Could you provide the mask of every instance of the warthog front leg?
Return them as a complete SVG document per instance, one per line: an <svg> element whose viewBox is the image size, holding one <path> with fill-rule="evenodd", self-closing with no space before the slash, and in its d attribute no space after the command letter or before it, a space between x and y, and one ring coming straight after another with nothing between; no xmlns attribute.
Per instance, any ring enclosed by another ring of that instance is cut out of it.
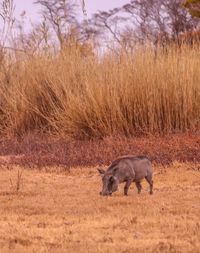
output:
<svg viewBox="0 0 200 253"><path fill-rule="evenodd" d="M150 187L150 192L148 193L153 194L153 180L151 180Z"/></svg>
<svg viewBox="0 0 200 253"><path fill-rule="evenodd" d="M142 187L140 182L137 182L135 183L138 190L138 194L140 194Z"/></svg>
<svg viewBox="0 0 200 253"><path fill-rule="evenodd" d="M124 195L128 196L126 195L128 195L128 190L132 182L132 180L127 180L125 185L124 188Z"/></svg>

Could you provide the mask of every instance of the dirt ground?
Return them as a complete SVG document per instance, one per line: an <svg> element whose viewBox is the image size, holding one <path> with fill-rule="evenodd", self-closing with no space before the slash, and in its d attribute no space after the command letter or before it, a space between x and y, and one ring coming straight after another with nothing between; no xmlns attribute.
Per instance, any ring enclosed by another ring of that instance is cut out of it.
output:
<svg viewBox="0 0 200 253"><path fill-rule="evenodd" d="M69 171L51 169L41 170L31 170L10 166L2 166L0 170L0 252L29 253L37 252L60 253L69 252L90 253L97 252L148 253L169 252L196 253L200 252L200 165L174 163L171 167L162 167L154 166L155 175L154 177L155 187L153 196L148 194L148 186L146 182L142 182L143 188L142 194L138 195L134 184L130 187L129 196L123 196L123 185L120 185L119 191L111 197L103 197L98 194L101 189L101 180L95 168L74 168ZM20 190L16 193L16 187L18 171L23 172L19 184Z"/></svg>

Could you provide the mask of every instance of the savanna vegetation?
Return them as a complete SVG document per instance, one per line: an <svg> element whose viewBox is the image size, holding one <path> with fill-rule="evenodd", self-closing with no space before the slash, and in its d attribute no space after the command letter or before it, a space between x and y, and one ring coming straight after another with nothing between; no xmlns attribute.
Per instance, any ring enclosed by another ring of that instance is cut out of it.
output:
<svg viewBox="0 0 200 253"><path fill-rule="evenodd" d="M174 14L169 7L170 3L160 4L156 2L151 5L147 2L137 2L138 8L141 12L141 20L137 29L133 29L131 34L126 26L121 32L112 30L114 21L123 22L119 12L125 11L134 15L134 1L118 9L108 12L99 12L86 24L76 24L74 11L76 7L72 1L66 4L63 0L54 5L53 1L36 1L43 9L43 21L28 34L23 33L23 26L14 27L13 8L13 2L6 0L2 6L3 10L5 39L2 43L1 55L0 86L1 99L0 108L0 132L3 137L23 136L28 133L35 131L61 137L71 137L77 139L88 139L103 138L107 136L138 136L146 134L163 134L181 132L195 132L200 130L200 71L199 42L197 41L198 35L191 34L198 26L198 22L189 15L186 9L179 4L178 12ZM155 8L164 9L168 18L168 22L162 20L155 22L160 14L152 14ZM9 41L9 33L15 30L19 33ZM105 45L101 49L95 45L97 39ZM149 10L147 14L148 26L142 13ZM111 32L109 38L105 39L109 30ZM51 41L53 34L55 38L55 44ZM177 8L177 4L173 3L172 8ZM178 24L173 22L176 15ZM146 27L144 32L141 27L142 25ZM188 30L188 37L183 33ZM130 37L126 36L129 31ZM168 27L172 31L167 31Z"/></svg>
<svg viewBox="0 0 200 253"><path fill-rule="evenodd" d="M200 170L200 41L199 0L137 0L127 1L125 5L106 11L99 11L89 17L87 11L87 1L63 0L34 0L35 7L39 7L41 16L37 23L27 23L27 15L25 10L17 18L14 5L24 1L2 0L0 6L0 175L0 252L31 253L94 252L183 253L200 253L200 224L199 220L200 206L199 184ZM99 194L101 187L101 180L96 169L100 166L105 167L116 157L129 154L146 156L152 161L154 170L154 194L149 196L147 186L144 182L142 194L138 195L133 183L127 197L123 196L123 185L110 197L103 198Z"/></svg>
<svg viewBox="0 0 200 253"><path fill-rule="evenodd" d="M200 130L200 67L199 49L195 47L182 46L182 48L170 47L167 52L157 48L157 56L151 47L140 48L133 54L126 54L121 51L119 57L111 53L98 60L95 55L83 57L80 51L76 48L65 49L56 57L41 55L15 63L9 69L9 76L1 75L1 133L10 136L23 135L31 131L46 132L62 136L72 137L77 139L90 138L101 138L112 135L133 136L144 134L183 132L189 131L194 132Z"/></svg>

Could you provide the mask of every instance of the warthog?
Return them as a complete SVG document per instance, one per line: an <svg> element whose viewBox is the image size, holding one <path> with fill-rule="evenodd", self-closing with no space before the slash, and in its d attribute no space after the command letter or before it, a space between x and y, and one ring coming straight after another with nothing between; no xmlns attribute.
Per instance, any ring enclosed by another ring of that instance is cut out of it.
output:
<svg viewBox="0 0 200 253"><path fill-rule="evenodd" d="M107 196L105 195L110 195L118 189L118 184L125 182L124 193L124 195L128 195L128 190L132 182L135 182L136 186L138 190L138 193L140 193L142 188L141 184L141 180L145 178L147 182L148 182L150 186L150 190L149 193L153 195L153 183L152 176L153 174L152 165L148 158L141 156L136 157L132 156L123 156L112 162L112 163L105 172L103 169L98 169L99 173L101 174L102 178L103 187L101 193L100 191L100 195Z"/></svg>

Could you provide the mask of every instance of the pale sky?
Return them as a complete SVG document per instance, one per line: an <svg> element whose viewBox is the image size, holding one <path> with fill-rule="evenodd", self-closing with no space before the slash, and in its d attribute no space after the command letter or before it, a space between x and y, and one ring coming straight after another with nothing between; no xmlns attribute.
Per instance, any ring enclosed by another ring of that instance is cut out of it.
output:
<svg viewBox="0 0 200 253"><path fill-rule="evenodd" d="M94 13L99 10L108 10L117 7L119 7L131 1L128 0L85 0L87 14L90 19L91 14ZM30 19L34 22L38 20L40 16L39 15L39 8L35 5L32 3L35 1L31 0L14 0L15 6L16 6L16 10L15 12L17 17L24 11L26 11L26 17L27 21ZM76 0L80 7L81 9L81 0ZM82 15L82 12L80 12L81 14L79 15Z"/></svg>

